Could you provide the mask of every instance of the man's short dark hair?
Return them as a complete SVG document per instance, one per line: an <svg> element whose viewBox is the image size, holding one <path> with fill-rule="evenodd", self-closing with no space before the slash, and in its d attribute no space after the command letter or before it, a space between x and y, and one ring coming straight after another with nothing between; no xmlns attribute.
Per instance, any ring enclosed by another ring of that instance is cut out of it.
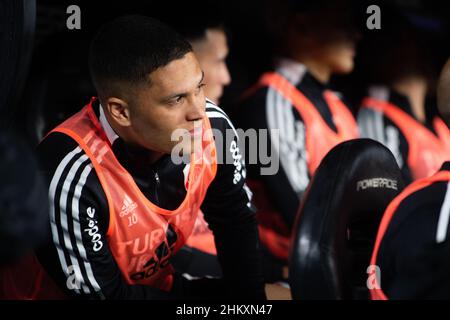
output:
<svg viewBox="0 0 450 320"><path fill-rule="evenodd" d="M148 75L155 70L168 64L174 60L180 59L193 50L191 45L180 35L168 26L153 18L137 15L131 15L118 18L102 26L92 40L89 55L89 65L92 78L99 95L104 94L112 94L109 91L114 83L138 83L150 80Z"/></svg>

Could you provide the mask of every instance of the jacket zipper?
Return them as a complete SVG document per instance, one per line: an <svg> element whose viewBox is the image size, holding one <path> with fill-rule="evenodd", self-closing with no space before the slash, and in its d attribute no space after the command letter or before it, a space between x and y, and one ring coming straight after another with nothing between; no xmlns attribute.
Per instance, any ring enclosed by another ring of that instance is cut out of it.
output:
<svg viewBox="0 0 450 320"><path fill-rule="evenodd" d="M156 183L155 188L155 198L158 204L159 204L158 189L160 185L160 179L158 173L155 171L154 175Z"/></svg>

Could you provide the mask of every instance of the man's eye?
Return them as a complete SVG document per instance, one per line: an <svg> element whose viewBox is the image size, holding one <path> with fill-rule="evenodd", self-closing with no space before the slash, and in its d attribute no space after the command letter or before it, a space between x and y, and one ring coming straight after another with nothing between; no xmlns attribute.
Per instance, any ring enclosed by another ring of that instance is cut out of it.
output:
<svg viewBox="0 0 450 320"><path fill-rule="evenodd" d="M173 105L175 104L179 104L183 101L184 97L183 96L179 96L177 97L176 97L171 100L170 100L169 104Z"/></svg>

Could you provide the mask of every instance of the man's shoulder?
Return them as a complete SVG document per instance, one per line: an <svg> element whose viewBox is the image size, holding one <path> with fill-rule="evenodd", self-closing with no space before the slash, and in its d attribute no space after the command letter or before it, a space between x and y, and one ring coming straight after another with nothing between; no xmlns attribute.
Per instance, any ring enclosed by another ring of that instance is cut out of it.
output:
<svg viewBox="0 0 450 320"><path fill-rule="evenodd" d="M449 181L436 181L430 184L423 188L422 188L411 194L401 203L404 204L408 204L413 207L423 206L425 204L435 203L442 204L446 195L448 188ZM418 181L414 183L419 183Z"/></svg>
<svg viewBox="0 0 450 320"><path fill-rule="evenodd" d="M43 139L37 148L37 155L43 172L46 173L48 179L50 179L61 170L66 170L69 166L80 163L83 167L90 164L91 162L83 149L79 146L77 142L67 135L59 132L52 132Z"/></svg>
<svg viewBox="0 0 450 320"><path fill-rule="evenodd" d="M206 109L205 107L206 114L211 124L211 128L219 130L225 133L225 130L230 129L236 130L234 125L225 111L211 101L207 99L206 102Z"/></svg>
<svg viewBox="0 0 450 320"><path fill-rule="evenodd" d="M89 157L81 147L71 137L59 132L53 132L46 137L39 145L37 149L37 153L40 161L41 171L47 181L49 196L52 201L64 195L69 199L79 199L83 206L88 205L95 205L98 209L108 208L106 197L101 184L94 167ZM79 190L80 194L76 196L75 189ZM99 211L107 213L107 209Z"/></svg>
<svg viewBox="0 0 450 320"><path fill-rule="evenodd" d="M69 153L71 151L75 148L78 147L78 143L66 134L59 132L52 132L45 136L42 140L37 147L37 151L39 156L45 156L49 154L55 156Z"/></svg>
<svg viewBox="0 0 450 320"><path fill-rule="evenodd" d="M412 216L420 217L427 219L437 220L438 218L448 190L448 182L444 181L440 181L431 184L412 193L401 202L396 210L393 221L401 222Z"/></svg>
<svg viewBox="0 0 450 320"><path fill-rule="evenodd" d="M412 255L411 251L416 251L415 247L420 248L425 243L433 243L436 241L438 226L440 222L444 204L444 199L446 195L448 182L434 183L411 194L402 201L396 209L383 238L384 251L395 250L393 251L405 255ZM405 242L409 244L407 247L404 246Z"/></svg>
<svg viewBox="0 0 450 320"><path fill-rule="evenodd" d="M83 151L78 146L77 142L67 135L63 133L59 132L51 132L41 141L37 147L37 153L39 157L43 163L47 162L47 159L53 159L63 157L78 148L81 153Z"/></svg>

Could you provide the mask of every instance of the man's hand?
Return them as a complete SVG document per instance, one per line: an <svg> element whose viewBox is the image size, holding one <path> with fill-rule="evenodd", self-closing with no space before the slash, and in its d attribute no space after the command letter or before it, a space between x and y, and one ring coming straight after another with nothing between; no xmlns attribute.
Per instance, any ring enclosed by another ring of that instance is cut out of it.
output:
<svg viewBox="0 0 450 320"><path fill-rule="evenodd" d="M265 284L265 289L268 301L269 300L292 300L292 297L290 289L278 284Z"/></svg>

